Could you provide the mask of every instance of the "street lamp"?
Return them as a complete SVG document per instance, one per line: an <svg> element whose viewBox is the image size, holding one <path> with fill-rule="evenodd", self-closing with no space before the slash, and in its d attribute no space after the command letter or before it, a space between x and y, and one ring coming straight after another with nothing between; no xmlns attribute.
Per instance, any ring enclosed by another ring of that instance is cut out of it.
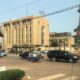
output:
<svg viewBox="0 0 80 80"><path fill-rule="evenodd" d="M64 40L64 44L63 42L64 48L64 52L65 50L65 38Z"/></svg>

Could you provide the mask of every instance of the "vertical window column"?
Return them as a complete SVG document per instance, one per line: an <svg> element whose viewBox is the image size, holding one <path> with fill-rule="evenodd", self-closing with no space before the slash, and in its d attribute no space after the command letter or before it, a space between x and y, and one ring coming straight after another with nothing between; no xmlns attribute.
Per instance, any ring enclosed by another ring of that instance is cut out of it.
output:
<svg viewBox="0 0 80 80"><path fill-rule="evenodd" d="M20 21L20 43L22 46L22 31L23 27L22 29L23 25L22 21Z"/></svg>

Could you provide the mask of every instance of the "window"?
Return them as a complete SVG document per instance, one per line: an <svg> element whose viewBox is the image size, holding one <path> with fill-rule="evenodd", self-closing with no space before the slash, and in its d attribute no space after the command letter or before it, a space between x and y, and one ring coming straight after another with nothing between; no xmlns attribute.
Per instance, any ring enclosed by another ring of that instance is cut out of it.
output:
<svg viewBox="0 0 80 80"><path fill-rule="evenodd" d="M41 45L44 45L44 39L45 31L44 33L45 26L42 26L41 29Z"/></svg>

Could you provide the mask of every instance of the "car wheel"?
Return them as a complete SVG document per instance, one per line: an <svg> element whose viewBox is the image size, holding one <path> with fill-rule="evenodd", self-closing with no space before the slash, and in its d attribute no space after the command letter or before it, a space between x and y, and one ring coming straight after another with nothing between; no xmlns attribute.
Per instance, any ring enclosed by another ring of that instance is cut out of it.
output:
<svg viewBox="0 0 80 80"><path fill-rule="evenodd" d="M56 61L56 57L53 57L52 60L54 63Z"/></svg>
<svg viewBox="0 0 80 80"><path fill-rule="evenodd" d="M69 60L70 63L73 63L73 59L71 57Z"/></svg>

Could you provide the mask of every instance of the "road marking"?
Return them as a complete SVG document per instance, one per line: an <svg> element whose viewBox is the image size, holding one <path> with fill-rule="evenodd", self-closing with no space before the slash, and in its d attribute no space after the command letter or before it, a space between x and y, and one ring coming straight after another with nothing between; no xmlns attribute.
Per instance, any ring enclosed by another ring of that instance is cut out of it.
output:
<svg viewBox="0 0 80 80"><path fill-rule="evenodd" d="M17 67L19 68L6 68L9 69L20 69L25 70L29 70L31 68L21 68Z"/></svg>
<svg viewBox="0 0 80 80"><path fill-rule="evenodd" d="M0 66L0 71L5 71L6 70L6 66Z"/></svg>
<svg viewBox="0 0 80 80"><path fill-rule="evenodd" d="M70 76L68 77L67 77L61 80L75 80L79 78L76 76Z"/></svg>
<svg viewBox="0 0 80 80"><path fill-rule="evenodd" d="M26 79L31 80L31 77L29 76L26 77L28 78Z"/></svg>
<svg viewBox="0 0 80 80"><path fill-rule="evenodd" d="M55 79L66 76L65 74L55 74L57 75L53 75L45 77L38 79L39 80L50 80Z"/></svg>
<svg viewBox="0 0 80 80"><path fill-rule="evenodd" d="M6 68L8 69L18 69L29 70L31 68L20 67L14 66L12 67L13 66Z"/></svg>

